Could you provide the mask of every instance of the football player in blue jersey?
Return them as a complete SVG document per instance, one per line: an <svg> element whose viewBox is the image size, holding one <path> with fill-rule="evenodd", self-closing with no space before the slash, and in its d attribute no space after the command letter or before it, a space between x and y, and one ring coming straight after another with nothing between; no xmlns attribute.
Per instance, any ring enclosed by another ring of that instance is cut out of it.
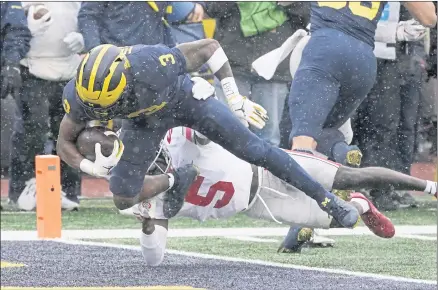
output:
<svg viewBox="0 0 438 290"><path fill-rule="evenodd" d="M61 123L57 146L58 155L69 165L94 176L104 176L110 173L109 182L115 205L120 209L125 209L166 190L165 213L169 219L181 209L186 192L198 173L192 165L175 169L172 173L144 177L167 130L174 127L183 126L193 128L245 161L267 169L280 178L301 190L316 201L320 207L345 227L354 227L360 215L356 209L327 191L310 177L301 167L282 150L274 147L260 139L247 128L248 123L259 128L263 127L267 118L266 111L260 106L241 96L235 83L228 59L217 40L205 39L170 48L163 45L138 45L122 48L111 45L103 45L96 47L86 54L78 69L76 77L65 86L63 97L65 115ZM102 154L100 144L96 144L96 158L93 162L80 154L75 144L76 139L89 120L106 120L114 118L123 118L120 140L115 141L114 152L108 158ZM191 79L188 73L198 70L205 62L221 82L229 107L214 98L214 89L208 82L201 79Z"/></svg>
<svg viewBox="0 0 438 290"><path fill-rule="evenodd" d="M346 144L344 135L338 129L353 115L355 110L365 98L374 84L376 75L376 59L373 52L375 30L386 2L350 2L342 1L338 2L311 2L310 38L303 51L300 63L294 77L289 97L289 110L292 123L292 130L290 136L291 149L314 152L315 150L322 153L338 163L359 167L362 155L358 147ZM433 2L403 2L403 4L418 21L425 26L432 27L436 25L436 18ZM292 228L280 249L285 251L298 248L301 243L311 236L301 233L301 228Z"/></svg>

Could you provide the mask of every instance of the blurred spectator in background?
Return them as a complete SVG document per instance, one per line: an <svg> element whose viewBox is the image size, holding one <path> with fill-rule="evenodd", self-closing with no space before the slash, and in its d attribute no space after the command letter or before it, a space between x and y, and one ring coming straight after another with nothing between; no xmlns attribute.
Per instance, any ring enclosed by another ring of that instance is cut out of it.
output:
<svg viewBox="0 0 438 290"><path fill-rule="evenodd" d="M425 161L433 161L433 157L437 157L437 106L438 92L437 69L437 27L430 29L430 37L426 38L425 45L430 41L427 63L427 79L423 87L420 104L418 125L416 161L424 162ZM437 12L437 3L435 2L435 8Z"/></svg>
<svg viewBox="0 0 438 290"><path fill-rule="evenodd" d="M21 73L22 83L21 89L12 95L16 99L17 109L13 127L10 152L10 167L9 198L12 204L17 202L18 208L25 210L32 210L36 207L34 162L35 156L44 153L48 130L53 141L57 139L59 125L63 114L62 95L64 86L75 74L81 58L78 54L83 51L83 38L77 31L77 16L80 6L80 2L23 2L23 7L27 15L27 23L32 36L30 43L30 50L25 57L21 60L19 69ZM63 209L72 210L79 206L78 196L80 192L80 173L62 162L61 167L62 203ZM49 149L49 154L56 153Z"/></svg>
<svg viewBox="0 0 438 290"><path fill-rule="evenodd" d="M101 44L111 44L119 46L127 46L139 44L153 45L161 43L168 45L173 45L171 37L170 31L166 24L166 14L168 10L169 2L142 1L140 2L120 2L98 1L96 2L83 2L78 17L79 31L84 35L85 49L87 51Z"/></svg>
<svg viewBox="0 0 438 290"><path fill-rule="evenodd" d="M274 145L278 146L280 142L279 125L283 110L285 100L289 92L291 77L289 70L289 61L283 61L278 68L273 78L269 81L251 72L252 63L261 56L279 47L297 30L306 26L309 18L309 4L305 2L295 2L287 6L282 6L272 2L205 2L206 12L209 16L216 18L218 22L215 38L220 42L226 53L233 69L235 79L241 93L262 106L267 110L270 118L263 130L256 132L259 136ZM221 90L215 91L220 98L225 98Z"/></svg>
<svg viewBox="0 0 438 290"><path fill-rule="evenodd" d="M213 38L214 36L216 25L216 20L208 17L204 9L204 2L172 2L171 8L172 6L171 12L168 16L167 19L171 25L172 37L176 44L184 43L207 38ZM214 85L214 76L207 65L204 65L197 73L191 73L192 76L202 77Z"/></svg>
<svg viewBox="0 0 438 290"><path fill-rule="evenodd" d="M6 108L12 108L11 104L6 104L6 99L9 95L17 93L21 89L22 81L19 61L29 52L31 35L27 25L27 21L22 7L21 2L11 1L13 2L0 2L0 11L1 15L0 30L0 92L2 115L2 138L1 147L3 152L3 148L8 147L5 143L9 143L10 135L3 132L8 131L4 129L9 120L5 119ZM6 165L2 162L1 166L4 170ZM3 210L1 205L0 209ZM2 155L3 162L3 154Z"/></svg>
<svg viewBox="0 0 438 290"><path fill-rule="evenodd" d="M426 65L426 54L423 40L428 30L411 17L407 10L397 2L388 2L385 6L376 34L375 53L378 62L376 83L368 97L359 107L356 121L355 134L356 141L363 153L362 166L383 166L409 175L413 159L418 111L420 99L420 91L424 80ZM377 207L382 210L395 210L402 204L412 205L416 202L408 193L404 193L401 197L394 192L386 192L374 190L370 192Z"/></svg>
<svg viewBox="0 0 438 290"><path fill-rule="evenodd" d="M1 77L0 79L1 99L5 99L8 95L19 91L22 85L22 81L20 73L20 60L29 52L31 35L27 25L27 22L21 2L12 2L0 2L1 20L0 25L0 51Z"/></svg>

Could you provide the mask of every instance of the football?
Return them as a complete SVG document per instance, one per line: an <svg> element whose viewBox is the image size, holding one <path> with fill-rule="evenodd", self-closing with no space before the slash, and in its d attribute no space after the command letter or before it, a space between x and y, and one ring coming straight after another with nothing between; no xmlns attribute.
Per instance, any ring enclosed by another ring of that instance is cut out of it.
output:
<svg viewBox="0 0 438 290"><path fill-rule="evenodd" d="M110 130L100 127L90 127L92 128L87 128L82 131L79 135L76 141L76 146L79 152L86 158L92 161L96 160L95 159L95 144L100 142L101 146L101 150L102 154L106 157L110 156L114 147L114 141L119 139L114 135L107 136L103 133Z"/></svg>

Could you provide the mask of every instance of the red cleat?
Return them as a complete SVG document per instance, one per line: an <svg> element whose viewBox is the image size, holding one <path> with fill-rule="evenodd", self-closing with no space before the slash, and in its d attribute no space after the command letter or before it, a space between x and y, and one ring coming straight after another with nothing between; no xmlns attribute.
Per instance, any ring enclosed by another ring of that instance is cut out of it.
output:
<svg viewBox="0 0 438 290"><path fill-rule="evenodd" d="M378 211L378 210L369 199L368 199L361 193L356 192L351 194L350 198L358 198L366 200L368 202L370 209L365 213L361 215L362 220L371 231L376 235L383 238L392 238L395 233L395 229L393 224L390 219Z"/></svg>

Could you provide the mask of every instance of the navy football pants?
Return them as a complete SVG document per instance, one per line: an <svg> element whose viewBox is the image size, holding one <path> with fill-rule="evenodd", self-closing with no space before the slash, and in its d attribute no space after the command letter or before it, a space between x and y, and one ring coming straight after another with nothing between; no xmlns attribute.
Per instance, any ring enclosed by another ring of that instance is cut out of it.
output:
<svg viewBox="0 0 438 290"><path fill-rule="evenodd" d="M322 202L328 193L324 190L322 186L311 178L287 153L259 138L243 125L230 109L226 105L212 97L205 100L198 100L188 96L171 109L163 110L154 117L137 121L124 119L120 138L126 146L121 160L111 173L110 188L113 194L128 197L134 197L141 191L145 174L153 159L161 141L168 129L178 126L187 126L200 132L238 157L252 164L266 168L275 175L303 191L313 198L318 202Z"/></svg>
<svg viewBox="0 0 438 290"><path fill-rule="evenodd" d="M292 130L290 136L290 142L294 136L310 136L318 142L317 151L331 157L333 146L339 142L344 142L344 137L337 129L352 116L359 105L364 100L374 84L376 75L376 59L373 52L373 48L360 40L334 29L320 29L312 33L311 37L303 51L301 62L293 80L289 97L289 111L292 124Z"/></svg>

